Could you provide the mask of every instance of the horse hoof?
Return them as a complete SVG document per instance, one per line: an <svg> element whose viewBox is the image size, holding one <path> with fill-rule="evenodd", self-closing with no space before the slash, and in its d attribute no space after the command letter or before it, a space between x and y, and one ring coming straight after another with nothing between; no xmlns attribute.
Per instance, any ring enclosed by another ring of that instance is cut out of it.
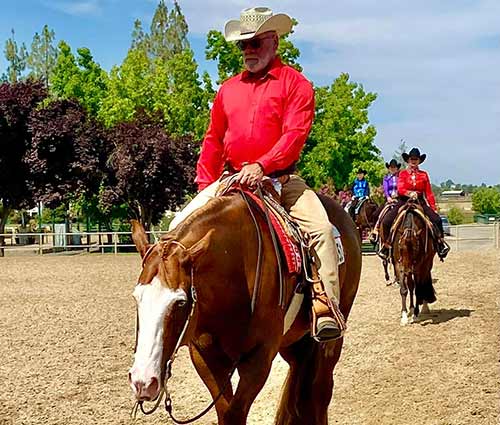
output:
<svg viewBox="0 0 500 425"><path fill-rule="evenodd" d="M400 322L401 326L406 326L408 323L408 318L407 314L403 313L401 317L401 321Z"/></svg>
<svg viewBox="0 0 500 425"><path fill-rule="evenodd" d="M423 314L430 314L430 310L427 304L428 303L424 303L422 306L420 313Z"/></svg>

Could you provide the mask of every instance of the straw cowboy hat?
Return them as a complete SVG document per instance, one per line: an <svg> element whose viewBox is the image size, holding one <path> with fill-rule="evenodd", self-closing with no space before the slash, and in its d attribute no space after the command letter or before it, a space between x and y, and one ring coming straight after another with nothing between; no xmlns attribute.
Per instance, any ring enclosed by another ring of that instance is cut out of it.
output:
<svg viewBox="0 0 500 425"><path fill-rule="evenodd" d="M287 14L279 14L273 15L272 9L265 7L255 7L242 10L239 20L230 20L225 25L225 39L228 41L236 41L249 39L268 31L275 31L280 36L289 33L292 28L292 20Z"/></svg>

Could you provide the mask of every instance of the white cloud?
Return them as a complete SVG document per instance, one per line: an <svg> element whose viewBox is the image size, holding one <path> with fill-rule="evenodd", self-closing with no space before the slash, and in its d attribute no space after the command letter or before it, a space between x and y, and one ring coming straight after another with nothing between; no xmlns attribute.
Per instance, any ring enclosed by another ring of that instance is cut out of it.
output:
<svg viewBox="0 0 500 425"><path fill-rule="evenodd" d="M79 0L77 1L52 1L44 2L44 5L55 10L62 12L66 14L75 16L90 15L94 15L99 14L103 11L100 2L97 0Z"/></svg>

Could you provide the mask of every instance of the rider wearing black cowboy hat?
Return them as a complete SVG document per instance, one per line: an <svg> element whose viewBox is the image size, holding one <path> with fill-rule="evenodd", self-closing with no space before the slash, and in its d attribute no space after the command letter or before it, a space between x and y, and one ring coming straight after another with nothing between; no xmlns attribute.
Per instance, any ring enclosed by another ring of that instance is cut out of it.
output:
<svg viewBox="0 0 500 425"><path fill-rule="evenodd" d="M385 165L389 172L383 177L383 188L386 201L385 203L378 207L373 216L378 218L372 233L370 236L370 241L374 244L377 242L379 229L381 221L390 208L394 207L398 197L397 188L397 184L401 163L392 158L388 164L386 161Z"/></svg>
<svg viewBox="0 0 500 425"><path fill-rule="evenodd" d="M387 258L390 246L388 241L391 226L397 216L399 208L403 205L410 199L419 200L424 212L431 221L437 231L438 238L437 243L437 251L438 255L441 259L445 258L449 251L449 247L444 240L444 235L442 223L440 216L436 213L436 204L429 177L427 172L419 169L419 165L424 162L426 158L426 154L421 154L418 148L412 148L409 153L402 153L403 160L408 164L407 169L401 171L398 178L397 189L399 199L396 204L396 208L391 209L385 216L382 221L383 227L383 240L381 245L380 256Z"/></svg>
<svg viewBox="0 0 500 425"><path fill-rule="evenodd" d="M365 177L368 172L360 167L357 172L356 178L353 183L352 188L353 197L351 201L346 208L349 213L354 220L355 217L355 211L358 204L360 200L367 198L370 194L370 190L369 185Z"/></svg>

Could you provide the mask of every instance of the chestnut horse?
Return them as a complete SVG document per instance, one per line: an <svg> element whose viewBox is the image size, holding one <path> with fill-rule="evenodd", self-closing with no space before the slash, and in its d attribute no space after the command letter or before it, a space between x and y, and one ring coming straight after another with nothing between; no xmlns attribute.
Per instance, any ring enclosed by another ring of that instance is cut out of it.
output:
<svg viewBox="0 0 500 425"><path fill-rule="evenodd" d="M246 423L249 409L269 376L273 360L279 352L290 366L275 423L282 425L327 425L328 419L327 410L332 397L334 368L340 357L343 339L320 345L310 337L309 303L304 303L290 329L283 336L285 312L279 305L280 288L276 255L265 219L246 205L240 193L213 199L182 222L177 228L166 234L158 244L150 245L141 225L133 221L133 239L143 259L143 268L134 292L137 303L137 335L135 361L129 373L129 381L138 402L160 400L170 374L172 361L179 346L187 344L194 367L209 390L214 401L219 425L241 425ZM340 308L347 319L357 291L361 268L360 242L352 221L337 202L323 196L322 200L332 221L340 231L345 253L345 262L339 269L341 289ZM297 283L296 275L287 275L285 301L290 302ZM235 392L228 377L236 367L240 378ZM261 273L256 277L259 262ZM259 244L263 253L259 257ZM259 289L254 293L255 284Z"/></svg>
<svg viewBox="0 0 500 425"><path fill-rule="evenodd" d="M436 253L432 236L427 225L422 217L424 211L415 202L411 200L401 209L405 209L405 216L401 223L395 230L392 248L392 258L397 282L399 283L402 302L401 319L401 325L412 323L419 314L421 305L423 305L422 312L428 313L427 304L436 301L431 272L433 265L433 260ZM408 292L410 296L410 309L408 314L406 303Z"/></svg>

